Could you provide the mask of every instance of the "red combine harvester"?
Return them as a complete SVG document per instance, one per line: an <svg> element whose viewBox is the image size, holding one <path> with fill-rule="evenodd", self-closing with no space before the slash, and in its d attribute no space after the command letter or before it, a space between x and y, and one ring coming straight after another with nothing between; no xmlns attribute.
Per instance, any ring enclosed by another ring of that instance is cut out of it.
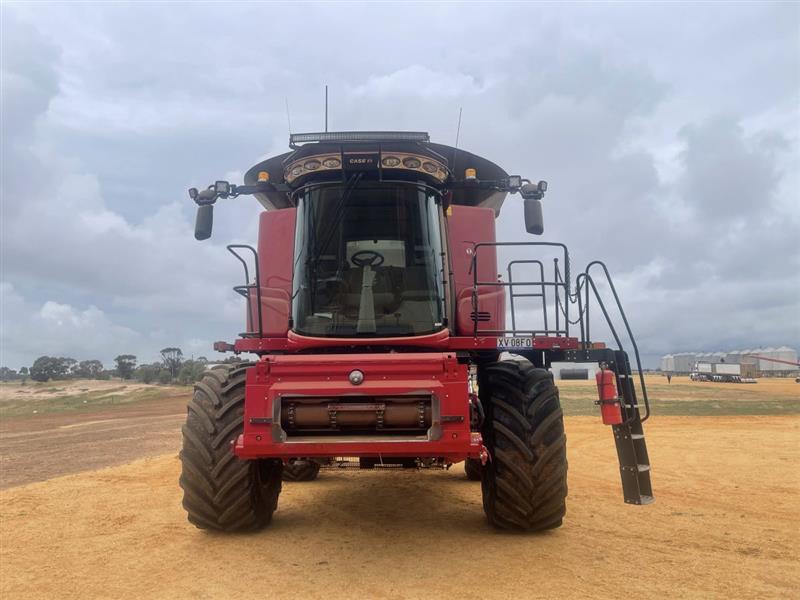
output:
<svg viewBox="0 0 800 600"><path fill-rule="evenodd" d="M548 368L555 362L599 362L598 386L601 420L612 427L618 454L625 503L645 504L653 500L642 422L650 415L637 348L605 265L593 261L572 285L566 245L546 242L497 242L494 222L508 193L522 194L527 232L543 233L541 201L548 184L511 176L492 162L465 151L431 142L422 132L329 132L290 135L290 151L257 164L246 173L244 186L218 181L204 190L189 190L198 207L195 238L210 238L215 201L252 193L267 210L261 213L258 246L228 245L244 267L246 284L233 288L247 300L247 330L233 343L217 342L215 350L258 355L255 361L210 370L196 386L183 432L181 485L190 522L201 528L229 531L255 529L270 523L284 479L313 479L321 467L349 457L361 467L446 467L465 460L467 476L480 481L488 523L501 529L542 530L560 526L565 510L567 479L566 441L558 392ZM601 269L634 349L644 405L641 416L628 357L589 271ZM498 274L498 246L555 254L551 279L540 257L510 262L505 282ZM616 350L590 341L589 300L599 306L615 340ZM520 329L517 322L532 314L514 307L521 297L536 301L539 329ZM518 279L523 268L532 268L537 275L528 281ZM505 325L508 298L512 328ZM579 337L570 335L570 325L579 325ZM571 321L570 306L577 307L578 317Z"/></svg>

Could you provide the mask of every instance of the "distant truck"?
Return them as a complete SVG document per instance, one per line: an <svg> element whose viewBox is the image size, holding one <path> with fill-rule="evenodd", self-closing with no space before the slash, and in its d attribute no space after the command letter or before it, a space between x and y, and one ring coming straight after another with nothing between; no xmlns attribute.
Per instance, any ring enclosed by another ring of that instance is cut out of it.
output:
<svg viewBox="0 0 800 600"><path fill-rule="evenodd" d="M755 383L757 380L750 378L743 378L741 374L741 365L736 363L721 363L697 362L692 373L690 375L690 380L695 381L724 382L731 383Z"/></svg>

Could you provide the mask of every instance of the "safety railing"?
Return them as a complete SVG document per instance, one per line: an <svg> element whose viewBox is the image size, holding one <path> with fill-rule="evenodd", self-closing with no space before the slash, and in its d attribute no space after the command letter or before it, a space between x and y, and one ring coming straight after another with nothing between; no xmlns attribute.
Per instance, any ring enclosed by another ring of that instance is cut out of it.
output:
<svg viewBox="0 0 800 600"><path fill-rule="evenodd" d="M644 376L638 346L614 284L607 267L602 261L593 261L587 265L586 269L576 279L575 301L578 305L580 327L581 335L580 340L584 348L591 348L590 317L590 297L594 297L603 315L618 348L623 351L624 346L610 315L590 273L592 267L598 266L602 269L605 280L611 292L617 309L634 352L645 411L645 415L641 419L642 423L650 417L650 408ZM584 291L584 296L580 295Z"/></svg>
<svg viewBox="0 0 800 600"><path fill-rule="evenodd" d="M233 286L233 290L245 298L247 307L247 316L248 330L242 337L263 337L261 288L258 253L252 246L241 244L232 244L227 246L227 250L232 254L240 261L244 268L246 285ZM253 255L255 276L254 283L250 283L249 271L247 261L236 251L237 249L250 251ZM253 323L252 292L254 288L256 292L258 326L256 328Z"/></svg>
<svg viewBox="0 0 800 600"><path fill-rule="evenodd" d="M480 329L478 318L473 319L473 335L520 335L569 337L569 299L571 295L569 269L569 253L565 244L551 242L481 242L474 245L470 269L473 279L473 285L471 298L473 315L478 315L479 289L487 287L508 288L512 329ZM546 280L544 263L539 260L511 260L506 268L508 281L481 281L478 277L479 256L481 248L522 247L543 247L561 249L566 272L562 278L559 264L560 258L553 258L553 280ZM519 317L516 301L520 298L541 298L543 329L521 329L517 328ZM539 280L514 280L514 268L523 265L538 265ZM547 302L548 290L552 290L553 299L555 303L553 307L554 319L549 319ZM563 308L563 319L559 308Z"/></svg>
<svg viewBox="0 0 800 600"><path fill-rule="evenodd" d="M470 266L473 282L471 297L474 335L497 335L570 337L570 325L578 325L580 332L579 347L585 350L592 349L590 299L594 298L601 311L611 334L621 355L627 356L619 332L590 272L595 267L601 268L634 354L645 412L642 422L650 417L650 406L637 343L607 267L602 261L592 261L576 279L574 294L571 285L569 252L565 244L550 242L482 242L475 244ZM516 259L509 262L506 271L508 281L481 281L477 275L481 248L524 247L535 248L559 248L563 258L553 258L552 279L547 279L545 261L537 259ZM477 315L481 288L503 287L508 289L511 329L495 330L481 329ZM521 298L540 299L543 329L518 329L520 316L516 301ZM621 386L631 386L631 372L629 364L621 365L617 364L618 373ZM518 270L526 266L534 268L539 278L516 280ZM625 395L631 399L633 406L627 408L629 421L637 417L629 413L638 408L632 386ZM571 320L570 305L577 305L577 316ZM552 290L552 305L547 304Z"/></svg>

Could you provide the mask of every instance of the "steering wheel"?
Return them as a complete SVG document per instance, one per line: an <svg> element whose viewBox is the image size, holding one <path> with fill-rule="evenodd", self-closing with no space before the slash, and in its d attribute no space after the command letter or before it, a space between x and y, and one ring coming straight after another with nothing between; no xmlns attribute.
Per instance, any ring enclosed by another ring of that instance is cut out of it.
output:
<svg viewBox="0 0 800 600"><path fill-rule="evenodd" d="M367 266L376 267L384 263L385 257L381 254L371 250L362 250L353 254L350 259L353 264L359 267L363 268Z"/></svg>

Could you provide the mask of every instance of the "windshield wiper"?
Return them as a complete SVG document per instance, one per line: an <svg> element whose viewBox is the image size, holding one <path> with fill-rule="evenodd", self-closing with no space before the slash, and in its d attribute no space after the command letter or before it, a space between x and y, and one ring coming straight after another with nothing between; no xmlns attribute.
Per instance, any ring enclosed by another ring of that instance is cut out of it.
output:
<svg viewBox="0 0 800 600"><path fill-rule="evenodd" d="M357 185L363 176L363 173L355 173L348 181L337 203L335 211L335 216L323 233L317 233L315 241L324 238L324 242L318 245L315 250L314 255L308 260L316 266L324 250L330 242L343 218L343 207Z"/></svg>
<svg viewBox="0 0 800 600"><path fill-rule="evenodd" d="M326 248L336 232L343 217L343 209L345 204L362 177L364 173L355 173L348 181L337 203L335 210L335 217L330 222L327 228L322 232L316 231L317 221L316 217L320 214L319 205L313 219L314 223L314 237L315 245L320 239L324 238L324 242L316 246L313 255L308 258L306 265L311 269L309 285L309 292L312 315L315 311L316 290L318 285L317 276L317 271L320 259L325 248ZM341 264L337 270L341 271Z"/></svg>

